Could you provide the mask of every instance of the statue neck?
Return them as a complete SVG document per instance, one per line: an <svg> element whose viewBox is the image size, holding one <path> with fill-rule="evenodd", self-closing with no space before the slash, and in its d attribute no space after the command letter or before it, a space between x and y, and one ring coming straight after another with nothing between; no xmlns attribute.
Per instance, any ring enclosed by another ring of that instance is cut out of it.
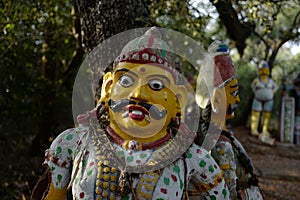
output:
<svg viewBox="0 0 300 200"><path fill-rule="evenodd" d="M122 146L126 149L131 149L131 143L136 143L137 145L136 149L141 150L152 149L160 146L170 139L171 138L169 134L168 133L164 134L164 136L157 139L153 141L145 139L141 141L134 138L123 138L118 134L115 132L111 126L107 126L106 130L107 132L107 133L114 142Z"/></svg>

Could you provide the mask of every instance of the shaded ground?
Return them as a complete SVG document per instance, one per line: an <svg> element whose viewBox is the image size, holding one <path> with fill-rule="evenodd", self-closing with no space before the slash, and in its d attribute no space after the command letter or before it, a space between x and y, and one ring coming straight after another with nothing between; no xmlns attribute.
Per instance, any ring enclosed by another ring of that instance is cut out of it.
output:
<svg viewBox="0 0 300 200"><path fill-rule="evenodd" d="M255 171L258 176L260 182L260 186L264 194L266 200L299 200L300 180L300 147L298 147L277 143L273 146L263 144L254 137L248 136L248 130L243 127L238 127L234 129L236 137L241 141L250 156L251 157L255 167ZM24 200L29 199L31 191L38 178L42 173L43 169L41 164L43 161L43 156L37 157L29 156L27 151L28 147L25 142L14 142L16 141L6 142L0 141L0 185L1 183L0 192L1 200ZM41 155L44 151L41 148Z"/></svg>
<svg viewBox="0 0 300 200"><path fill-rule="evenodd" d="M28 155L27 149L29 147L22 142L10 141L8 142L0 141L0 177L0 181L1 185L0 190L0 194L1 200L22 200L29 199L31 191L36 181L38 176L42 173L42 168L41 164L42 162L42 158L34 158Z"/></svg>
<svg viewBox="0 0 300 200"><path fill-rule="evenodd" d="M235 135L240 141L244 146L247 152L251 158L255 168L255 172L259 178L260 183L259 185L263 192L264 196L266 200L299 200L300 198L299 192L300 182L300 146L289 145L278 142L276 142L274 146L267 145L262 143L255 137L248 135L249 131L243 127L238 127L234 129Z"/></svg>

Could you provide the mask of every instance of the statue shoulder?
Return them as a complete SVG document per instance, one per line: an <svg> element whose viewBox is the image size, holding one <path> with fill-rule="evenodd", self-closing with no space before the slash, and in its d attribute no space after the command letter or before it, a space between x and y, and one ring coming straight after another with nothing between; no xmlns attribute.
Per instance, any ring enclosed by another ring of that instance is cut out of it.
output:
<svg viewBox="0 0 300 200"><path fill-rule="evenodd" d="M56 149L59 147L64 147L73 149L82 143L82 138L88 133L89 129L88 127L75 127L77 128L73 128L67 129L59 134L53 141L51 145L50 149Z"/></svg>

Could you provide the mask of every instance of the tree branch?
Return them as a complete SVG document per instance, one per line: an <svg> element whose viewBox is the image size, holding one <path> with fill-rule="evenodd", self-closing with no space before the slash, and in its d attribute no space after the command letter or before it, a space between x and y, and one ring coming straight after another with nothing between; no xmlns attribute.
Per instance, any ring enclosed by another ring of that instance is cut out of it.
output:
<svg viewBox="0 0 300 200"><path fill-rule="evenodd" d="M80 22L79 13L77 5L75 1L75 0L73 2L72 12L73 24L73 32L74 38L76 41L76 49L73 54L72 58L70 61L66 70L63 74L63 85L67 86L67 87L72 85L73 82L77 72L80 66L85 52L82 46Z"/></svg>
<svg viewBox="0 0 300 200"><path fill-rule="evenodd" d="M237 13L232 6L232 2L231 1L223 0L214 1L216 0L210 0L210 1L216 8L219 14L219 17L224 24L226 28L228 36L234 43L236 48L237 48L240 55L241 56L243 55L245 47L246 47L246 40L254 30L255 28L255 24L247 22L243 22L245 23L239 21Z"/></svg>

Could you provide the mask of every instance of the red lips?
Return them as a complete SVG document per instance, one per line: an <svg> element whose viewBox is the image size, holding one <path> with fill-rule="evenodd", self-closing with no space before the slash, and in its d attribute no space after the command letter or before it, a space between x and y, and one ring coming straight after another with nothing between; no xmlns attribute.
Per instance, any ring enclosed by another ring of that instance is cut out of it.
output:
<svg viewBox="0 0 300 200"><path fill-rule="evenodd" d="M129 105L125 107L125 111L129 112L128 113L128 117L135 120L142 121L145 117L145 115L149 115L148 111L142 107L134 105Z"/></svg>

